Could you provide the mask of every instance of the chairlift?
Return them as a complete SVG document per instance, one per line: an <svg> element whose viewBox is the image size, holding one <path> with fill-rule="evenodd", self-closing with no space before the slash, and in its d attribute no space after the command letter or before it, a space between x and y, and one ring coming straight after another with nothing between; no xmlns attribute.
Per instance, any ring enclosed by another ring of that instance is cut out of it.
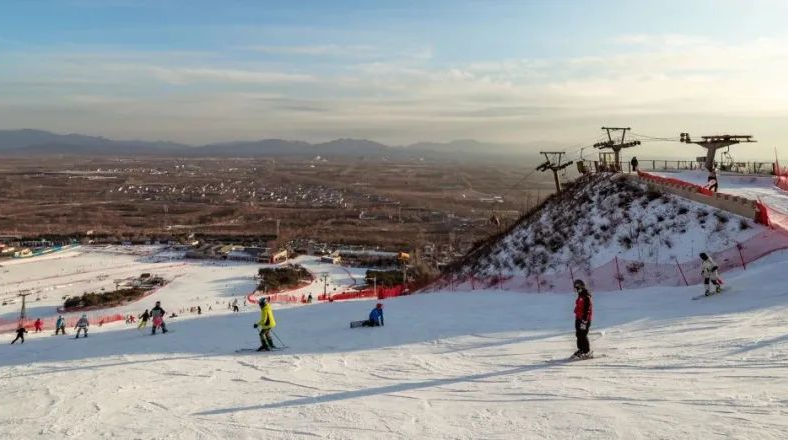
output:
<svg viewBox="0 0 788 440"><path fill-rule="evenodd" d="M732 169L734 164L734 160L730 153L730 147L727 147L726 150L721 153L721 158L719 166L721 171L732 171Z"/></svg>

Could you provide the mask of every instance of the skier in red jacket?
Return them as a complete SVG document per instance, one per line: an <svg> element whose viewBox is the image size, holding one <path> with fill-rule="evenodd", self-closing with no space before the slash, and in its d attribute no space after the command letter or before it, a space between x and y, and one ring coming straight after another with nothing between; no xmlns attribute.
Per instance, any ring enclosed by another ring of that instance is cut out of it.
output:
<svg viewBox="0 0 788 440"><path fill-rule="evenodd" d="M573 354L572 358L583 359L587 359L593 357L593 353L590 348L590 343L588 338L588 334L591 324L593 312L592 296L586 287L584 282L578 279L574 281L574 287L578 295L576 300L574 312L575 314L575 326L578 350Z"/></svg>

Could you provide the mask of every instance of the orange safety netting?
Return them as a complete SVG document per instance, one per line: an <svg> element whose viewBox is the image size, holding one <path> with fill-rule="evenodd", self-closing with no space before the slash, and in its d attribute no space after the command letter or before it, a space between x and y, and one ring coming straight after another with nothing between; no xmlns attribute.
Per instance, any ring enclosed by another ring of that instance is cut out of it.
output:
<svg viewBox="0 0 788 440"><path fill-rule="evenodd" d="M36 318L29 318L22 320L0 320L0 332L7 332L16 330L20 325L25 327L29 331L33 331ZM117 314L88 314L88 318L90 325L96 325L101 326L103 324L125 320L127 315ZM51 317L40 318L42 322L44 331L54 331L57 319L55 316ZM64 317L65 321L65 325L68 330L75 326L81 315Z"/></svg>
<svg viewBox="0 0 788 440"><path fill-rule="evenodd" d="M483 290L496 289L508 291L536 293L572 291L573 280L582 278L591 289L609 291L656 286L686 286L703 282L699 260L680 263L676 261L672 263L653 263L621 259L616 257L607 263L589 270L568 265L563 272L528 276L503 274L496 276L483 278L472 276L457 277L453 276L444 277L430 287L427 291L450 290ZM722 271L738 268L746 269L747 265L777 250L788 249L788 234L766 230L735 246L718 252L708 252L717 263ZM788 225L788 216L783 215L784 219Z"/></svg>
<svg viewBox="0 0 788 440"><path fill-rule="evenodd" d="M351 290L329 295L318 295L315 301L337 301L372 298L383 299L395 297L407 294L407 289L401 285L390 287L380 287L376 289L370 288L359 290ZM283 293L268 295L262 295L257 292L252 292L247 297L247 302L251 304L256 304L261 296L265 296L269 302L276 303L303 303L307 302L307 296L288 293Z"/></svg>

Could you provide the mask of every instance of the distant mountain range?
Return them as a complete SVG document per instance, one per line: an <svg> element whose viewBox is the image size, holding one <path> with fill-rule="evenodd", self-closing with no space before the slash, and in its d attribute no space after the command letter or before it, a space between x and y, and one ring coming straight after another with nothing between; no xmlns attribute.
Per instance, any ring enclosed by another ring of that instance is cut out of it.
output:
<svg viewBox="0 0 788 440"><path fill-rule="evenodd" d="M114 140L101 137L72 134L63 135L41 130L22 129L18 130L0 130L0 155L64 155L139 156L230 157L294 156L355 157L462 157L500 155L534 155L534 145L517 146L479 142L475 140L458 140L445 143L422 142L406 146L390 146L364 139L338 139L327 142L314 144L306 142L276 139L219 143L197 146L161 141Z"/></svg>

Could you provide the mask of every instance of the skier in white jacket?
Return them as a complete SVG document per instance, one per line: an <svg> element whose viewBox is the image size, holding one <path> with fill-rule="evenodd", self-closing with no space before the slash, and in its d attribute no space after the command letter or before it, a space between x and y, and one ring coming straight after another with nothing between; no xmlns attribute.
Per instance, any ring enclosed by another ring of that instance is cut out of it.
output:
<svg viewBox="0 0 788 440"><path fill-rule="evenodd" d="M75 330L77 330L76 334L76 338L79 338L80 332L84 331L84 336L88 338L88 333L89 321L86 315L87 314L83 314L80 319L76 322Z"/></svg>
<svg viewBox="0 0 788 440"><path fill-rule="evenodd" d="M705 291L706 296L713 294L710 289L710 281L715 287L715 293L721 293L721 283L718 271L718 265L710 256L705 253L700 253L702 273L704 279Z"/></svg>

